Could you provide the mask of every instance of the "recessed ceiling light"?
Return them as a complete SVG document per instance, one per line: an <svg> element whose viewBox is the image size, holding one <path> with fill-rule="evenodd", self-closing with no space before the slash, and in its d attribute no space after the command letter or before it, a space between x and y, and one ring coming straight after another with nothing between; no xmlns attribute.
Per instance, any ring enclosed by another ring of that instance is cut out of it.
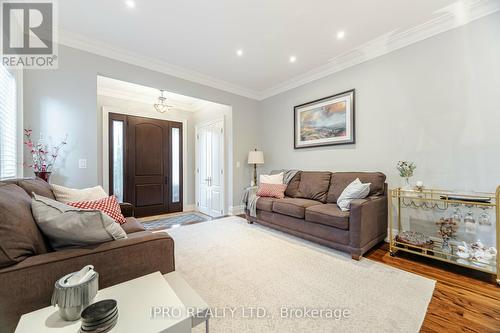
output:
<svg viewBox="0 0 500 333"><path fill-rule="evenodd" d="M243 50L242 49L238 49L236 52L237 55L241 57L243 54Z"/></svg>
<svg viewBox="0 0 500 333"><path fill-rule="evenodd" d="M337 32L337 39L344 39L345 35L345 31L341 31L343 30Z"/></svg>
<svg viewBox="0 0 500 333"><path fill-rule="evenodd" d="M128 8L135 8L135 2L132 0L127 0L125 3Z"/></svg>
<svg viewBox="0 0 500 333"><path fill-rule="evenodd" d="M295 63L297 59L296 56L291 56L289 59L290 63Z"/></svg>

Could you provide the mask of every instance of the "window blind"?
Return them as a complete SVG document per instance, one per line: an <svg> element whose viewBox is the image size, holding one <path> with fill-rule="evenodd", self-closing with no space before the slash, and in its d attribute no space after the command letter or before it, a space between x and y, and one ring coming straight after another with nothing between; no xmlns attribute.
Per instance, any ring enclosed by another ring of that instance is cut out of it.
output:
<svg viewBox="0 0 500 333"><path fill-rule="evenodd" d="M17 175L17 136L16 132L17 128L17 102L16 81L14 76L2 65L0 65L0 179L11 178L15 178Z"/></svg>

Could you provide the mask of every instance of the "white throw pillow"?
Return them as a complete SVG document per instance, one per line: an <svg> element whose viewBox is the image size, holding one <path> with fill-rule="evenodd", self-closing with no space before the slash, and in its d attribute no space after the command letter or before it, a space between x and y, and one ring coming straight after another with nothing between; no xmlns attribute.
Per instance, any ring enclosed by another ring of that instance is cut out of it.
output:
<svg viewBox="0 0 500 333"><path fill-rule="evenodd" d="M341 194L337 201L338 207L343 211L349 211L350 207L351 201L357 199L362 199L368 196L370 191L370 187L371 183L363 183L362 184L358 177L357 179L347 186Z"/></svg>
<svg viewBox="0 0 500 333"><path fill-rule="evenodd" d="M272 175L260 175L260 178L259 178L261 185L262 183L271 184L283 184L283 180L284 174L282 171L281 173Z"/></svg>
<svg viewBox="0 0 500 333"><path fill-rule="evenodd" d="M70 246L82 246L96 244L123 238L127 238L125 231L110 217L101 211L97 210L82 210L45 197L33 194L31 207L35 221L52 246L56 250Z"/></svg>
<svg viewBox="0 0 500 333"><path fill-rule="evenodd" d="M52 184L51 185L52 190L57 201L64 203L86 201L92 201L101 199L109 197L108 195L101 186L91 187L93 188L77 189L68 188L60 185Z"/></svg>

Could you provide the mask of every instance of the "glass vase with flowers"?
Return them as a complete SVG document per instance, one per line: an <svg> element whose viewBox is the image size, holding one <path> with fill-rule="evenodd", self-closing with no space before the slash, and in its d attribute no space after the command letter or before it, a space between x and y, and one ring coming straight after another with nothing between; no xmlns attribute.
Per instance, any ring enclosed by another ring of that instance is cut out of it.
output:
<svg viewBox="0 0 500 333"><path fill-rule="evenodd" d="M32 135L33 131L30 129L25 129L24 132L25 139L24 144L28 149L32 157L32 163L27 166L32 168L36 177L48 182L49 178L51 174L62 147L67 144L67 136L61 141L59 145L54 146L50 146L44 142L42 134L37 142L33 142Z"/></svg>
<svg viewBox="0 0 500 333"><path fill-rule="evenodd" d="M397 169L399 172L401 177L404 178L404 189L409 190L411 189L410 180L410 179L413 175L416 168L416 164L414 162L404 161L399 161L397 164Z"/></svg>

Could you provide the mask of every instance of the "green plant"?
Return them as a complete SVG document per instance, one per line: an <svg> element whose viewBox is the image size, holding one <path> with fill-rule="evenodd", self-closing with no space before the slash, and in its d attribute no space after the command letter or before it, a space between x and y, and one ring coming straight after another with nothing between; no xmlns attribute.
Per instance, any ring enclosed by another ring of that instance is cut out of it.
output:
<svg viewBox="0 0 500 333"><path fill-rule="evenodd" d="M397 168L399 172L401 177L407 178L412 177L415 169L416 169L416 165L414 162L404 161L399 161L397 164Z"/></svg>

